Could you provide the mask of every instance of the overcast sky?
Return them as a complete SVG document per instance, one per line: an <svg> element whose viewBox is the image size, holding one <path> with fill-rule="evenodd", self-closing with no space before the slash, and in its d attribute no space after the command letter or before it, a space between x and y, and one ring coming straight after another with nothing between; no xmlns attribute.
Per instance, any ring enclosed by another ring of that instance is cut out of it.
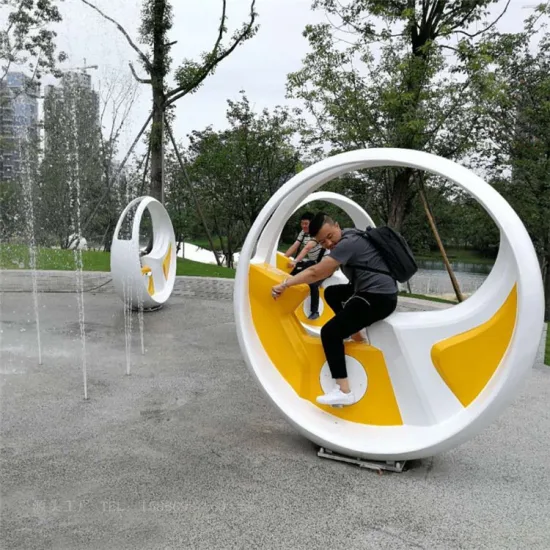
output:
<svg viewBox="0 0 550 550"><path fill-rule="evenodd" d="M257 109L285 103L285 85L287 73L300 68L301 61L307 50L307 43L301 34L306 24L323 18L322 14L310 12L310 0L257 0L260 28L256 36L242 45L218 67L216 73L208 78L197 94L178 100L174 130L178 141L194 129L202 129L211 124L218 128L225 126L226 99L238 99L240 89L245 90L250 100ZM135 53L117 29L79 0L66 0L62 3L63 27L58 29L58 47L71 57L64 65L68 67L86 65L99 65L99 69L89 71L96 86L102 78L108 81L113 73L126 73L132 79L128 66L130 59L137 68ZM200 53L211 48L216 38L221 12L222 0L172 1L174 8L174 24L169 37L178 41L171 51L174 69L185 56L197 59ZM95 0L95 4L106 13L120 22L137 44L141 1L131 0ZM123 137L128 146L148 115L151 100L149 86L141 85L138 100L132 110L132 124ZM249 0L228 0L229 30L235 29L246 19L250 5Z"/></svg>
<svg viewBox="0 0 550 550"><path fill-rule="evenodd" d="M194 129L200 130L211 124L218 128L225 127L226 99L237 99L242 88L257 109L288 103L285 97L286 74L299 68L309 46L301 34L306 24L326 20L321 12L310 11L311 0L257 0L260 28L258 34L238 48L230 57L223 61L214 75L209 77L203 86L195 95L184 98L177 103L175 131L178 140ZM99 65L99 70L90 70L95 88L103 80L109 80L113 74L129 74L128 60L137 66L135 53L117 29L79 0L66 0L60 4L64 22L58 29L58 47L70 56L64 67L77 67L84 64ZM174 0L174 24L169 37L179 42L172 48L173 69L183 57L197 58L200 53L210 48L215 40L221 12L221 0ZM100 9L121 23L137 44L141 0L93 0ZM138 99L131 113L132 122L123 138L122 147L129 145L146 118L150 108L149 86L141 85ZM531 0L512 0L508 11L499 23L499 30L516 32L522 30L522 21L532 11L523 7L536 4ZM228 11L230 32L246 19L250 4L249 0L228 0ZM502 0L492 11L498 14L506 0Z"/></svg>

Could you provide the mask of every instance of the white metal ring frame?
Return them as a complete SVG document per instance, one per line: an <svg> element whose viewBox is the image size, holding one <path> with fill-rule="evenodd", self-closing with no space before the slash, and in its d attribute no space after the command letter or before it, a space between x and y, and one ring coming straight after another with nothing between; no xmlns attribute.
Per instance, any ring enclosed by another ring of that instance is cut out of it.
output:
<svg viewBox="0 0 550 550"><path fill-rule="evenodd" d="M176 273L176 246L174 230L169 216L163 205L157 200L148 196L144 196L135 199L129 203L119 218L114 234L111 250L111 271L116 291L120 298L133 309L154 309L165 303L171 295L174 286ZM141 256L139 238L139 232L141 220L146 209L150 212L152 222L153 240L151 250L145 255ZM132 223L131 239L120 239L119 235L123 222L132 209L137 206Z"/></svg>
<svg viewBox="0 0 550 550"><path fill-rule="evenodd" d="M463 166L428 153L403 149L381 148L354 151L333 156L305 169L281 187L267 203L253 224L242 249L235 282L234 307L239 345L250 371L265 392L294 427L315 443L342 454L380 460L398 460L420 458L443 452L471 438L490 423L514 397L534 362L543 327L543 289L540 269L532 243L521 220L507 202L488 184ZM348 359L359 359L368 376L368 389L360 401L353 406L336 409L315 404L314 396L322 388L321 372L324 358L318 343L292 315L292 308L302 300L308 288L292 287L275 303L270 297L269 288L283 278L283 273L269 265L286 219L309 194L336 177L356 170L384 166L397 166L425 170L450 180L469 193L483 206L500 230L500 246L496 264L480 289L466 301L446 310L394 314L369 328L370 344L345 344ZM281 354L293 344L292 365L285 365Z"/></svg>
<svg viewBox="0 0 550 550"><path fill-rule="evenodd" d="M314 192L304 199L293 212L315 201L324 201L341 208L349 217L356 228L365 230L369 226L375 227L373 220L361 206L354 201L340 194L326 191ZM319 309L320 317L314 321L307 318L310 301L308 296L296 313L303 325L310 334L319 335L320 328L331 316L330 312L325 308L323 290L320 293ZM288 258L276 250L280 239L280 234L277 239L275 248L271 257L271 265L275 266L289 273L292 269L288 267ZM319 288L323 289L335 284L344 284L349 281L340 269L330 277L323 281ZM279 216L285 218L285 224L288 219L284 203L277 209L270 223L275 223L274 217L280 224ZM259 240L270 239L269 234L264 230ZM271 226L265 228L269 233Z"/></svg>

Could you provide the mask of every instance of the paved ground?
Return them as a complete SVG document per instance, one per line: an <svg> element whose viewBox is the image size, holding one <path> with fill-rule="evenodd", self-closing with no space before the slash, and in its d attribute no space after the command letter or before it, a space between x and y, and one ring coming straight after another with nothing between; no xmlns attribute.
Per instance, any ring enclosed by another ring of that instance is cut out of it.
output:
<svg viewBox="0 0 550 550"><path fill-rule="evenodd" d="M186 296L209 299L217 299L232 300L234 283L232 279L201 277L177 276L172 296ZM77 291L75 271L36 271L36 282L37 290L41 293L71 293ZM0 292L32 292L33 286L33 272L29 270L0 270ZM111 272L83 272L83 284L85 292L104 293L115 293Z"/></svg>
<svg viewBox="0 0 550 550"><path fill-rule="evenodd" d="M124 318L119 300L112 294L86 294L88 401L83 401L81 351L76 296L72 294L40 294L43 365L38 367L31 293L3 293L1 311L2 446L1 513L3 549L162 550L187 548L392 549L550 549L550 368L536 366L516 402L482 435L451 452L414 464L407 473L383 475L317 458L315 447L296 433L273 409L249 375L237 347L231 302L174 297L163 310L144 316L146 355L140 355L138 323L134 318L130 376L126 376Z"/></svg>

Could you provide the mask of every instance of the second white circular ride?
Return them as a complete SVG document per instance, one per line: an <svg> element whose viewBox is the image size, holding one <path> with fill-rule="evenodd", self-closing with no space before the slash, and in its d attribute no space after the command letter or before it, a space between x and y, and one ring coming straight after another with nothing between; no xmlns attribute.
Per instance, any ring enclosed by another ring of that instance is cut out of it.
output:
<svg viewBox="0 0 550 550"><path fill-rule="evenodd" d="M171 294L175 283L176 271L176 244L174 230L169 216L163 205L152 197L144 196L135 199L129 203L119 218L114 234L111 249L111 271L116 292L124 303L132 309L156 309L167 301ZM140 225L146 209L148 210L152 221L152 241L145 252L140 249ZM131 224L130 239L125 239L120 236L122 225L133 209L135 210Z"/></svg>

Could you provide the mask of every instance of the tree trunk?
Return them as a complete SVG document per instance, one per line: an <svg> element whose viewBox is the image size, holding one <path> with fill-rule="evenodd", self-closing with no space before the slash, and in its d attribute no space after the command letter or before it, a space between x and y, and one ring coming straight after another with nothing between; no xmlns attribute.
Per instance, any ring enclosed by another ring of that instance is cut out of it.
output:
<svg viewBox="0 0 550 550"><path fill-rule="evenodd" d="M110 253L112 244L113 236L113 232L116 225L114 225L114 220L110 219L107 225L107 228L103 237L102 242L104 251Z"/></svg>
<svg viewBox="0 0 550 550"><path fill-rule="evenodd" d="M165 15L167 7L166 0L154 0L153 30L153 55L152 70L150 74L153 98L153 116L150 140L151 184L151 195L164 204L164 123L165 101L165 78L167 71L166 38Z"/></svg>
<svg viewBox="0 0 550 550"><path fill-rule="evenodd" d="M464 301L464 297L462 293L447 256L446 251L442 242L426 196L423 181L420 175L419 180L419 193L431 228L441 254L444 263L450 278L458 302Z"/></svg>
<svg viewBox="0 0 550 550"><path fill-rule="evenodd" d="M410 184L412 173L412 169L407 169L398 172L394 179L389 208L388 219L388 225L397 231L401 231L401 228L408 210L410 199Z"/></svg>
<svg viewBox="0 0 550 550"><path fill-rule="evenodd" d="M150 140L149 140L147 152L146 157L144 164L143 175L139 191L138 196L142 196L145 190L145 187L150 160L151 154L151 149Z"/></svg>
<svg viewBox="0 0 550 550"><path fill-rule="evenodd" d="M150 140L150 154L151 176L151 196L164 203L163 182L163 168L164 146L164 129L163 96L162 87L159 91L157 86L153 86L153 116Z"/></svg>

